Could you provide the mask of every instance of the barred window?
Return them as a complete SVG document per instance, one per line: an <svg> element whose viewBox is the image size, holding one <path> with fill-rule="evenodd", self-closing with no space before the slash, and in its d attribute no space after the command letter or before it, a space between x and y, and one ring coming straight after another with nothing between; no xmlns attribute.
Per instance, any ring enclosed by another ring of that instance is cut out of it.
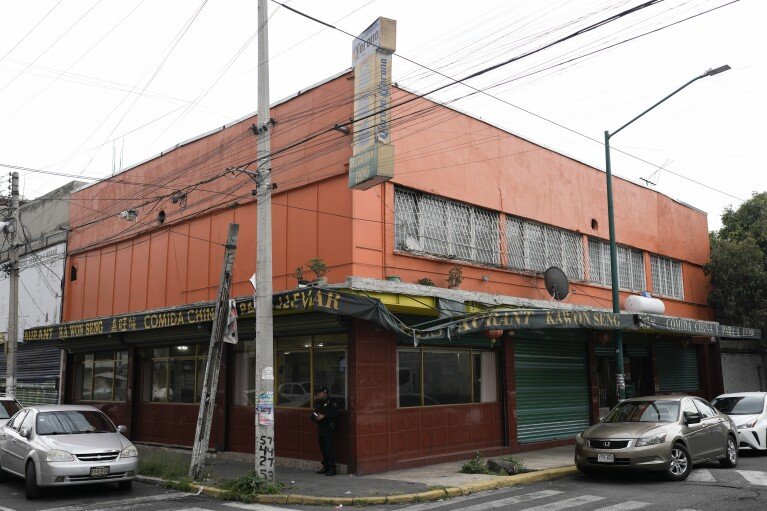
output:
<svg viewBox="0 0 767 511"><path fill-rule="evenodd" d="M673 298L680 299L684 299L683 292L682 269L681 262L657 255L651 254L651 265L653 293Z"/></svg>
<svg viewBox="0 0 767 511"><path fill-rule="evenodd" d="M417 252L489 264L499 264L499 213L457 202L397 187L395 191L395 243L398 250Z"/></svg>
<svg viewBox="0 0 767 511"><path fill-rule="evenodd" d="M581 236L576 233L530 221L514 217L506 216L506 248L508 255L510 267L520 269L538 271L545 271L548 267L557 266L561 268L569 278L582 280L584 276L583 254Z"/></svg>
<svg viewBox="0 0 767 511"><path fill-rule="evenodd" d="M646 290L646 281L643 251L627 247L617 246L617 253L619 289L639 292ZM589 259L590 281L598 284L612 286L610 252L610 246L607 242L594 238L589 238Z"/></svg>

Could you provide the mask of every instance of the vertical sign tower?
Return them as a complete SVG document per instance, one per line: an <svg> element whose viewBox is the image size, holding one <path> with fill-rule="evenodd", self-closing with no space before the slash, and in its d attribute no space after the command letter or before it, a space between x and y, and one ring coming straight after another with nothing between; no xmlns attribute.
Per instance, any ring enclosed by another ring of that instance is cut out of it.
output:
<svg viewBox="0 0 767 511"><path fill-rule="evenodd" d="M392 54L396 49L396 20L380 17L353 41L354 95L353 155L349 162L349 188L364 190L393 178L394 170L394 147L391 143L391 78Z"/></svg>

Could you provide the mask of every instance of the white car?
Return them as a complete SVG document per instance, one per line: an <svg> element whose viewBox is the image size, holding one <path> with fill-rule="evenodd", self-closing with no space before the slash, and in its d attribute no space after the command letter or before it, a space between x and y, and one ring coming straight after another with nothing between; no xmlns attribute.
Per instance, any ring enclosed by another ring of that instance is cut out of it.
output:
<svg viewBox="0 0 767 511"><path fill-rule="evenodd" d="M22 408L22 405L12 397L0 396L0 427L4 426L12 416Z"/></svg>
<svg viewBox="0 0 767 511"><path fill-rule="evenodd" d="M767 453L767 392L742 392L740 393L730 393L721 395L712 401L712 405L722 412L731 417L737 428L740 447L745 447Z"/></svg>

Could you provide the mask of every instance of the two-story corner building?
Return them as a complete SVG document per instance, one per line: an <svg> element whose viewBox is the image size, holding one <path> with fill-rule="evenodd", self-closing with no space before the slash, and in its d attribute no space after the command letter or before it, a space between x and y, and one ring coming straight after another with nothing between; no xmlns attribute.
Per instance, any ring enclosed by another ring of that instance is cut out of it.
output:
<svg viewBox="0 0 767 511"><path fill-rule="evenodd" d="M284 461L316 463L319 457L314 426L309 419L315 386L325 384L341 406L339 461L358 474L470 457L476 449L493 455L566 443L615 401L612 331L624 330L627 392L634 395L682 391L712 397L722 388L717 337L750 337L759 333L712 323L703 268L709 254L706 214L661 194L621 179L614 182L621 299L647 290L665 303L665 315L612 313L604 172L465 114L395 88L393 102L413 100L392 110L391 127L395 154L393 179L364 191L349 189L348 162L352 154L351 135L331 128L353 117L353 75L346 71L278 103L272 108L273 255L275 323L274 356L277 455ZM129 429L133 441L184 446L192 443L227 226L231 221L240 224L232 295L238 299L240 340L224 357L210 446L221 452L254 453L254 325L250 277L255 269L255 202L251 178L236 170L256 160L255 115L175 147L116 176L76 192L71 207L71 230L65 278L64 324L25 331L29 342L54 343L66 349L66 401L95 404ZM328 264L327 285L297 289L296 270L313 258ZM541 273L552 265L564 269L572 292L561 302L549 298ZM446 278L456 266L462 271L460 286L449 290Z"/></svg>
<svg viewBox="0 0 767 511"><path fill-rule="evenodd" d="M65 269L66 247L69 212L69 199L71 192L86 183L78 181L73 181L38 198L22 201L19 210L19 224L14 241L18 244L19 264L19 280L18 293L19 315L17 339L22 340L25 329L61 323L62 319L62 278ZM19 342L16 361L18 365L16 396L24 405L58 403L60 386L61 352L46 345ZM4 339L8 329L10 288L8 274L4 271L0 276L0 330ZM0 392L4 391L7 365L4 347L0 352ZM3 243L0 252L0 266L9 263L9 242L3 235Z"/></svg>

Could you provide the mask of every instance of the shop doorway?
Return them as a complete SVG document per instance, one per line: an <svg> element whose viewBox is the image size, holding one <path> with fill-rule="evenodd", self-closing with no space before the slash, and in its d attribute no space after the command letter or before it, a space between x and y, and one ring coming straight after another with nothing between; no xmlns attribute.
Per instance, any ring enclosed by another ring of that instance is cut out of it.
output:
<svg viewBox="0 0 767 511"><path fill-rule="evenodd" d="M624 375L626 386L626 398L650 395L655 393L652 364L648 345L644 343L624 343ZM598 386L599 392L599 418L603 417L618 401L617 390L615 381L616 365L613 346L597 346L595 350Z"/></svg>

